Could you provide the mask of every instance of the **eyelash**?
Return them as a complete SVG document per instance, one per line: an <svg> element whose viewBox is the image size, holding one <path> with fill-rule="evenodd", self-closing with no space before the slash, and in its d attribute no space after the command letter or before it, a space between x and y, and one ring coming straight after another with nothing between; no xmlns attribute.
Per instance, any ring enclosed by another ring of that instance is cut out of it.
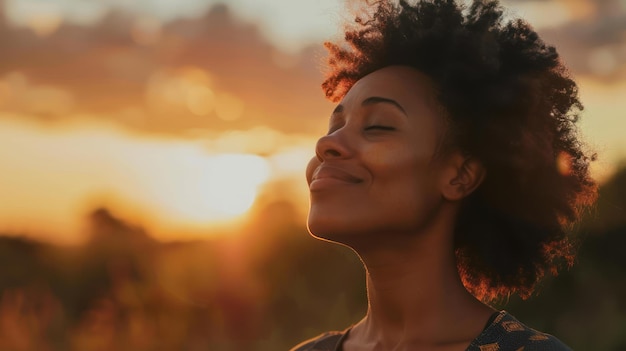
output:
<svg viewBox="0 0 626 351"><path fill-rule="evenodd" d="M396 129L394 127L377 125L373 125L365 128L366 131L371 130L379 130L392 131Z"/></svg>
<svg viewBox="0 0 626 351"><path fill-rule="evenodd" d="M395 127L379 125L372 125L364 128L364 131L380 130L383 131L395 131L396 129ZM330 135L331 134L336 130L339 128L330 128L327 133L326 135Z"/></svg>

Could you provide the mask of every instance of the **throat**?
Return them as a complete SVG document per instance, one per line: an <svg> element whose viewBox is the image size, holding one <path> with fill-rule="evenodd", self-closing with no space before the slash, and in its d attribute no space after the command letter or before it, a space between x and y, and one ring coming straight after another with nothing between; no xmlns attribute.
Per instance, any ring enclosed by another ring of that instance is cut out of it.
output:
<svg viewBox="0 0 626 351"><path fill-rule="evenodd" d="M367 348L355 348L351 350L418 350L465 350L471 341L481 333L489 318L496 310L479 301L465 289L460 278L453 253L445 255L443 248L437 251L437 245L433 243L427 249L409 248L404 252L393 250L388 253L378 252L376 256L362 257L367 273L368 311L366 317L354 327L350 339Z"/></svg>

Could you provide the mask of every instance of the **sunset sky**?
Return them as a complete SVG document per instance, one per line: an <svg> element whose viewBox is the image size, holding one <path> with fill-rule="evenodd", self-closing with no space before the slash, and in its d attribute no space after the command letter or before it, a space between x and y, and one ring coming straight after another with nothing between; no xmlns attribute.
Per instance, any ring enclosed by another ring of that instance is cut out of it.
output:
<svg viewBox="0 0 626 351"><path fill-rule="evenodd" d="M220 228L242 222L260 198L292 201L302 215L306 212L306 190L303 173L318 135L323 134L332 105L324 100L320 88L321 42L336 36L345 13L342 1L289 1L229 0L227 6L200 0L4 0L0 0L4 13L0 20L0 169L0 233L24 234L61 243L80 242L82 219L94 207L105 206L121 216L145 226L161 240L184 239L212 233ZM593 171L600 180L610 175L626 157L626 98L626 0L579 0L509 1L510 15L523 17L536 27L547 42L556 45L578 82L585 107L581 129L593 150L600 154Z"/></svg>

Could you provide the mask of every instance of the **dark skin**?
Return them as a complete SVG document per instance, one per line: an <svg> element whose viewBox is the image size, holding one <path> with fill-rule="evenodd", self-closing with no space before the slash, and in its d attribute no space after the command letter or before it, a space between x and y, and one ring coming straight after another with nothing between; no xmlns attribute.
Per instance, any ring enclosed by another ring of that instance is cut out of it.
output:
<svg viewBox="0 0 626 351"><path fill-rule="evenodd" d="M443 154L438 152L445 130L445 119L434 98L434 91L428 78L415 69L402 66L390 66L374 72L359 80L344 97L331 117L329 133L317 142L316 155L307 166L307 178L311 191L311 206L308 222L309 230L314 236L348 246L358 254L365 266L369 304L367 315L353 327L344 344L344 351L435 350L465 350L471 341L480 334L490 316L496 311L479 301L464 288L457 269L454 252L454 223L462 200L478 187L484 178L485 171L480 162L454 151Z"/></svg>

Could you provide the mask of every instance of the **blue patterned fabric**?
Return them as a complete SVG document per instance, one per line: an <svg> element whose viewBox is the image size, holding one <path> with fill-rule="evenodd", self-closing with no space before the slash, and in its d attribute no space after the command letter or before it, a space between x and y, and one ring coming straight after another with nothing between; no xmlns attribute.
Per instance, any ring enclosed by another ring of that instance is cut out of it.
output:
<svg viewBox="0 0 626 351"><path fill-rule="evenodd" d="M520 322L514 317L505 311L500 311L490 324L471 342L466 351L571 351L571 349L555 337L532 329ZM342 351L342 344L350 329L343 332L329 332L295 346L291 351Z"/></svg>

